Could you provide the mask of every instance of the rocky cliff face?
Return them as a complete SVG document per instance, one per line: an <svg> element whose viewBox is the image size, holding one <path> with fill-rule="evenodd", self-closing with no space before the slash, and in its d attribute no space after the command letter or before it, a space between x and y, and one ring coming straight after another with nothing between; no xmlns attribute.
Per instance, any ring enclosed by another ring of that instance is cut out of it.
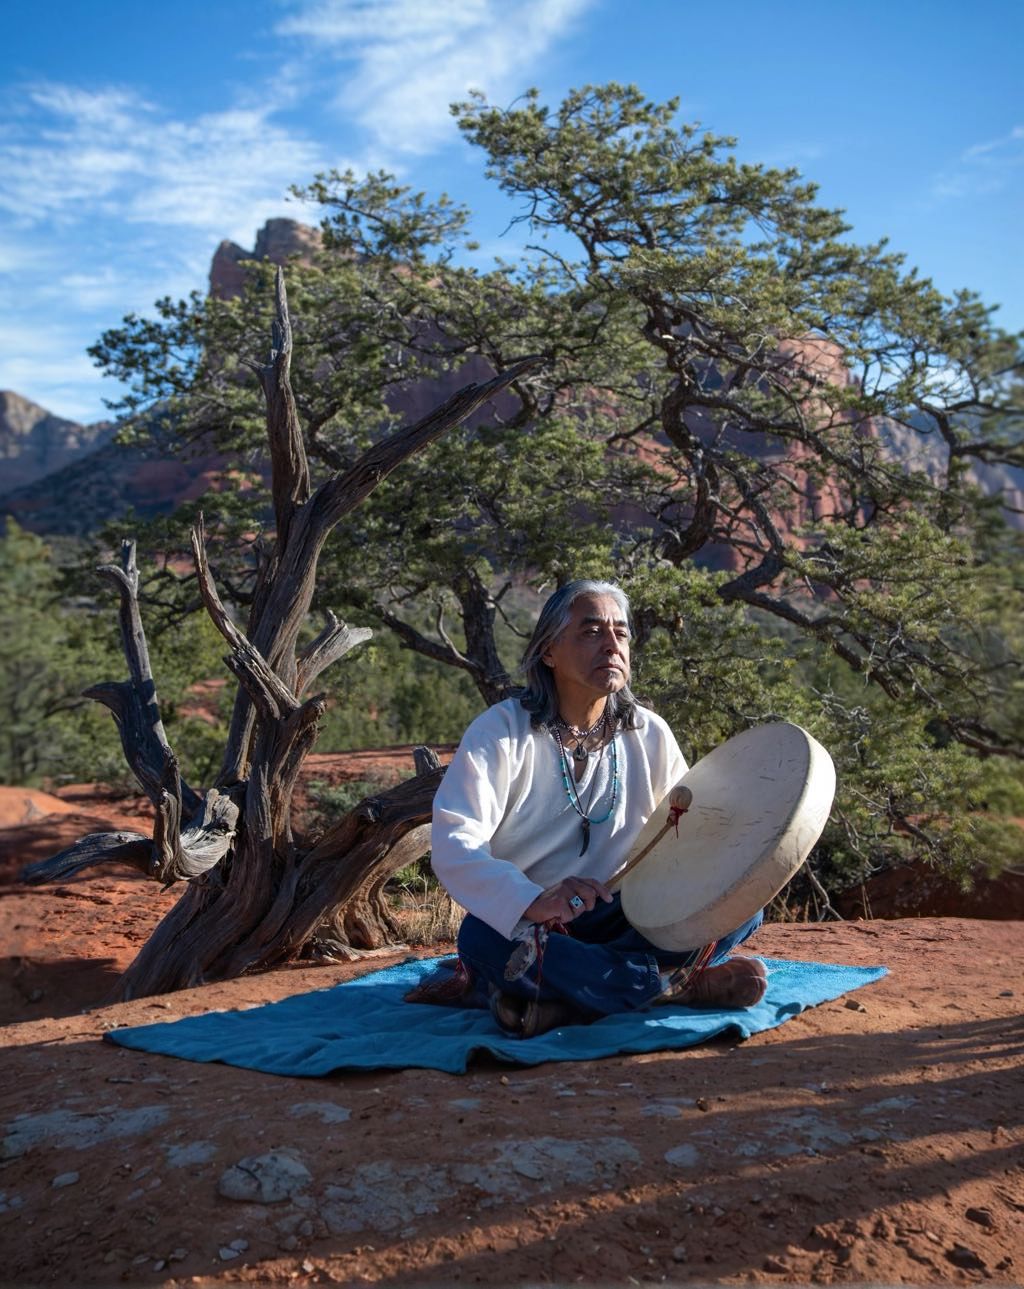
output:
<svg viewBox="0 0 1024 1289"><path fill-rule="evenodd" d="M12 391L0 391L0 494L34 483L108 442L114 434L114 424L107 422L85 426L53 415L40 406Z"/></svg>
<svg viewBox="0 0 1024 1289"><path fill-rule="evenodd" d="M253 250L249 251L228 240L222 241L215 252L210 270L209 289L211 295L220 299L230 299L241 293L245 273L243 265L245 261L266 259L275 264L282 264L294 256L308 264L322 243L319 230L288 219L279 218L270 220L259 230Z"/></svg>
<svg viewBox="0 0 1024 1289"><path fill-rule="evenodd" d="M220 487L219 476L223 463L220 457L197 455L184 462L137 447L108 442L101 447L78 458L42 478L4 495L0 504L0 514L12 515L21 527L45 536L84 537L96 531L105 521L118 519L131 510L145 519L168 514L185 501L197 499Z"/></svg>

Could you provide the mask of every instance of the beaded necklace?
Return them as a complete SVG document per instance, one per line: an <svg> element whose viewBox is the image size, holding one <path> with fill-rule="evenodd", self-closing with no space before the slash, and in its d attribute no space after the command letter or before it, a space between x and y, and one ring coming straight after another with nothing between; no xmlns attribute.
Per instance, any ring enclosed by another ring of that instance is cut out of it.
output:
<svg viewBox="0 0 1024 1289"><path fill-rule="evenodd" d="M617 802L618 782L617 744L614 735L611 740L612 758L612 776L611 799L609 807L605 814L600 819L590 819L589 814L596 788L600 759L603 759L604 747L602 747L598 765L594 770L594 775L591 786L590 798L585 810L569 773L570 761L557 727L553 727L552 732L558 745L560 754L559 761L563 782L569 802L581 819L582 842L580 856L586 853L589 846L591 825L604 823L612 816Z"/></svg>
<svg viewBox="0 0 1024 1289"><path fill-rule="evenodd" d="M577 728L571 723L559 717L557 723L566 729L571 736L577 740L577 744L571 753L576 767L576 779L580 777L584 771L589 753L584 741L604 727L608 718L607 703L601 715L593 725L586 729Z"/></svg>

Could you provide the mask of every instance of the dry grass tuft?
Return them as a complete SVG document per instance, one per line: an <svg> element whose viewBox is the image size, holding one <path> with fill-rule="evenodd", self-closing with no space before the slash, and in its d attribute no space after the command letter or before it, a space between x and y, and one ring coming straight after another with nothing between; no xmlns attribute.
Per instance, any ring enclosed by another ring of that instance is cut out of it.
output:
<svg viewBox="0 0 1024 1289"><path fill-rule="evenodd" d="M451 942L456 939L459 927L466 911L453 901L444 889L439 886L432 886L424 892L415 894L404 892L395 914L401 924L404 938L409 944L426 946L442 942Z"/></svg>

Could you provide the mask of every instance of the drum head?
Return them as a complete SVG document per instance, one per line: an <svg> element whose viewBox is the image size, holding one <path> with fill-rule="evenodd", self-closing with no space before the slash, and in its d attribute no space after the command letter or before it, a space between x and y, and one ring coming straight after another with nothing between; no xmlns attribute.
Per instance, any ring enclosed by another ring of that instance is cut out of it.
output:
<svg viewBox="0 0 1024 1289"><path fill-rule="evenodd" d="M643 828L631 855L635 856L654 841L651 851L621 880L622 909L630 924L659 948L676 952L696 948L730 933L766 905L793 876L815 844L827 820L835 793L835 770L828 752L801 727L788 723L773 723L747 730L714 749L678 780L692 791L693 801L677 827L655 841L668 819L667 798Z"/></svg>

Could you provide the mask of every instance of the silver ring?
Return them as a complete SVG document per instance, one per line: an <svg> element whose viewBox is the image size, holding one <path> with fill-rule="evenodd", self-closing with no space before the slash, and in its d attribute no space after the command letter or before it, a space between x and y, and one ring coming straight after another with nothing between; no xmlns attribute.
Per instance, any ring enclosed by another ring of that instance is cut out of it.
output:
<svg viewBox="0 0 1024 1289"><path fill-rule="evenodd" d="M584 900L577 895L573 895L568 901L570 908L577 910L584 907Z"/></svg>

